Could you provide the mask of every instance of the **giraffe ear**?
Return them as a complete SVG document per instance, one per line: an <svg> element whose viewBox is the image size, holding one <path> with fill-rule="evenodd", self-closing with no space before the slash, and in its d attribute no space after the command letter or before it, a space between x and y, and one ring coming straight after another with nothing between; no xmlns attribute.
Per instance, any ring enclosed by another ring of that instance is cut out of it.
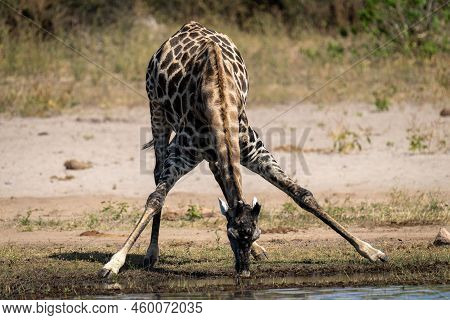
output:
<svg viewBox="0 0 450 320"><path fill-rule="evenodd" d="M259 216L261 208L261 206L258 202L257 198L255 197L253 198L252 211L253 215L257 217L258 216Z"/></svg>
<svg viewBox="0 0 450 320"><path fill-rule="evenodd" d="M222 199L218 198L219 202L219 206L222 214L226 216L227 216L227 213L229 209L228 204L224 201Z"/></svg>

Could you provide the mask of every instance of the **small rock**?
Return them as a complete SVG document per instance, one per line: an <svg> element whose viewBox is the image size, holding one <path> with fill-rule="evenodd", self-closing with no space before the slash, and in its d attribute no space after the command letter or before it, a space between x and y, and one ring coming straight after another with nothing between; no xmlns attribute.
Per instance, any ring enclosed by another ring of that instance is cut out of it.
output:
<svg viewBox="0 0 450 320"><path fill-rule="evenodd" d="M441 227L433 243L434 246L437 246L450 245L450 233L443 227Z"/></svg>
<svg viewBox="0 0 450 320"><path fill-rule="evenodd" d="M42 131L44 132L40 132L36 135L41 136L47 136L48 134L48 132Z"/></svg>
<svg viewBox="0 0 450 320"><path fill-rule="evenodd" d="M92 163L90 162L79 161L74 159L72 159L64 162L64 165L67 170L80 170L87 169L92 167Z"/></svg>
<svg viewBox="0 0 450 320"><path fill-rule="evenodd" d="M442 117L446 117L450 116L450 108L445 108L441 110L440 115Z"/></svg>

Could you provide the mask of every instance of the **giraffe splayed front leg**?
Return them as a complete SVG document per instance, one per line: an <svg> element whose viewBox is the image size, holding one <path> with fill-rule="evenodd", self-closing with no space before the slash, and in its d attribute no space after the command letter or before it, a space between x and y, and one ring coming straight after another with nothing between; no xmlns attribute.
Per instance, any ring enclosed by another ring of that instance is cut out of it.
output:
<svg viewBox="0 0 450 320"><path fill-rule="evenodd" d="M379 261L386 262L387 258L386 254L379 250L374 248L369 244L359 239L350 233L342 226L324 211L318 204L311 192L301 187L285 174L271 154L267 150L257 134L250 126L247 133L253 137L250 139L242 138L241 143L242 155L241 162L249 169L258 174L290 196L300 207L312 213L344 238L355 248L360 255L373 262Z"/></svg>
<svg viewBox="0 0 450 320"><path fill-rule="evenodd" d="M167 151L167 156L164 161L162 172L156 189L148 198L143 215L128 238L123 246L99 272L100 276L105 277L111 274L117 274L125 262L126 256L133 245L154 215L161 211L166 196L177 180L192 170L200 161L197 154L190 151L190 146L185 144L185 140L181 139L178 134L170 144Z"/></svg>
<svg viewBox="0 0 450 320"><path fill-rule="evenodd" d="M109 276L113 274L117 274L124 264L128 253L131 248L147 225L153 216L161 209L164 202L165 197L168 191L167 184L162 182L148 198L144 212L134 229L126 241L123 246L117 253L113 255L109 262L103 266L103 267L99 272L99 276L104 277Z"/></svg>

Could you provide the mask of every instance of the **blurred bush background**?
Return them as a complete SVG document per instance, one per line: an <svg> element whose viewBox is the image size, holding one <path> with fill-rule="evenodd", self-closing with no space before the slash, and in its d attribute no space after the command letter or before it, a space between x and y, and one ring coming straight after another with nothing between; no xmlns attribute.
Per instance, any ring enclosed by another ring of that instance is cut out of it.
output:
<svg viewBox="0 0 450 320"><path fill-rule="evenodd" d="M448 105L450 81L449 7L444 0L321 0L315 1L297 0L218 1L210 0L108 0L65 1L59 0L8 0L8 4L15 8L22 14L56 35L134 87L145 95L144 78L149 58L160 45L184 23L194 20L230 36L242 52L250 74L249 107L270 106L295 102L347 68L361 57L389 39L396 37L392 44L379 50L366 61L313 97L309 101L320 106L345 102L361 102L384 106L404 103ZM6 6L2 0L0 4L0 112L24 116L49 116L74 107L98 106L103 107L147 105L144 99L86 61ZM441 6L445 6L429 18L424 18ZM400 31L409 30L397 37Z"/></svg>

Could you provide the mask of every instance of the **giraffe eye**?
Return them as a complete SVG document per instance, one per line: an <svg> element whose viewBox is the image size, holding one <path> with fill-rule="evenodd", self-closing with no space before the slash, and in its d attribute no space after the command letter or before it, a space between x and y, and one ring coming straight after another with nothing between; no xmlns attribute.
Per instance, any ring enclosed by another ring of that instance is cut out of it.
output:
<svg viewBox="0 0 450 320"><path fill-rule="evenodd" d="M235 239L237 239L239 235L237 230L236 229L231 227L232 228L228 228L227 232L229 236L230 236Z"/></svg>

